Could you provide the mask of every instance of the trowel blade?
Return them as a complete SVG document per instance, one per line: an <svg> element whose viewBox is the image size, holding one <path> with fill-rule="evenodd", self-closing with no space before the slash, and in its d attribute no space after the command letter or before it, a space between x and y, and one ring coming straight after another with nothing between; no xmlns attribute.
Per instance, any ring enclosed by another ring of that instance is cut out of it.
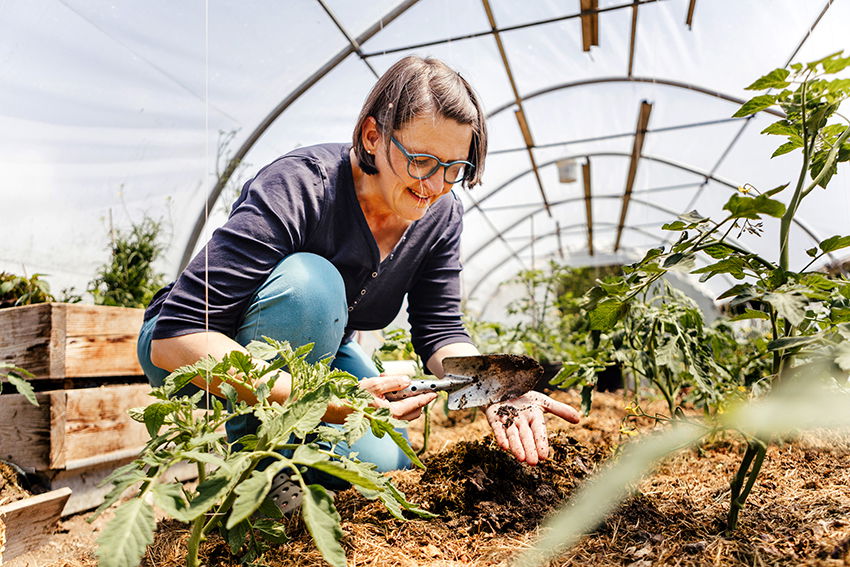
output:
<svg viewBox="0 0 850 567"><path fill-rule="evenodd" d="M450 393L448 397L448 409L453 410L481 406L508 400L520 396L533 388L543 373L543 369L538 362L528 356L505 354L479 355L477 356L443 358L443 366L447 374L471 377L471 383Z"/></svg>

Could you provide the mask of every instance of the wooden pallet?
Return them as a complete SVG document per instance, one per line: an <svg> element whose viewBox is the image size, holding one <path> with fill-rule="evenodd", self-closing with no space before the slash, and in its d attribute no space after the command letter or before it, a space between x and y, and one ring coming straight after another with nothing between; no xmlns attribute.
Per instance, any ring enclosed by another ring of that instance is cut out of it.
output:
<svg viewBox="0 0 850 567"><path fill-rule="evenodd" d="M136 357L136 344L144 313L143 309L59 303L49 303L0 309L0 361L9 362L32 373L35 379L66 379L78 377L135 376L143 374Z"/></svg>
<svg viewBox="0 0 850 567"><path fill-rule="evenodd" d="M71 488L62 488L0 506L0 543L4 543L0 551L0 564L21 555L37 549L47 539L51 536L60 518L60 514L71 494Z"/></svg>
<svg viewBox="0 0 850 567"><path fill-rule="evenodd" d="M148 440L149 435L144 425L131 419L127 412L130 408L146 406L154 399L148 395L151 387L146 384L128 384L45 392L35 395L40 405L34 406L19 394L0 394L0 458L42 478L51 489L67 488L72 491L61 513L62 517L96 508L102 503L111 486L99 486L100 482L114 470L136 458ZM196 478L197 468L186 464L176 464L164 477L183 481Z"/></svg>

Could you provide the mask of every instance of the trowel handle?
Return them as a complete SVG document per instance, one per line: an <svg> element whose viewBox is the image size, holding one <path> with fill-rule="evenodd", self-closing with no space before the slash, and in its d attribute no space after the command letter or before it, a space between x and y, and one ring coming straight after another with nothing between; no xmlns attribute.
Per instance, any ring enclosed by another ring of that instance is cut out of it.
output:
<svg viewBox="0 0 850 567"><path fill-rule="evenodd" d="M469 377L461 377L453 375L447 375L443 378L413 380L409 386L401 390L385 393L384 396L388 401L395 401L407 398L428 392L445 391L449 391L454 390L471 381Z"/></svg>

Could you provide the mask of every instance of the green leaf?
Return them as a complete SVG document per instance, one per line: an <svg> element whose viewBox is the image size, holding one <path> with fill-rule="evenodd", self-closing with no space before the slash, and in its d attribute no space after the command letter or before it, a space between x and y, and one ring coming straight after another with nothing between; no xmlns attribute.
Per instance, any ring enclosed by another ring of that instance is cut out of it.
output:
<svg viewBox="0 0 850 567"><path fill-rule="evenodd" d="M274 476L287 465L284 461L276 461L261 471L255 469L247 479L236 486L235 491L237 495L232 507L225 528L229 529L246 519L256 511L269 492Z"/></svg>
<svg viewBox="0 0 850 567"><path fill-rule="evenodd" d="M381 438L384 434L388 434L402 451L409 458L413 464L419 468L425 468L425 467L402 434L394 428L392 424L381 419L373 418L370 424L372 432L376 437Z"/></svg>
<svg viewBox="0 0 850 567"><path fill-rule="evenodd" d="M264 518L254 522L254 527L260 534L263 538L273 543L282 544L287 543L290 539L286 533L285 524L271 519Z"/></svg>
<svg viewBox="0 0 850 567"><path fill-rule="evenodd" d="M351 412L346 416L344 424L344 429L346 441L351 445L362 437L369 429L369 423L367 418L360 412Z"/></svg>
<svg viewBox="0 0 850 567"><path fill-rule="evenodd" d="M823 62L823 68L825 72L831 74L839 72L846 68L850 65L850 56L845 58L841 58L829 59Z"/></svg>
<svg viewBox="0 0 850 567"><path fill-rule="evenodd" d="M714 259L722 259L727 257L731 255L735 251L730 247L718 242L718 243L707 246L701 250Z"/></svg>
<svg viewBox="0 0 850 567"><path fill-rule="evenodd" d="M664 247L657 247L653 248L650 248L646 253L643 259L638 264L644 264L662 255L664 251Z"/></svg>
<svg viewBox="0 0 850 567"><path fill-rule="evenodd" d="M180 405L176 402L171 401L167 402L156 402L147 406L143 411L145 425L151 438L156 437L166 418L169 414L177 410Z"/></svg>
<svg viewBox="0 0 850 567"><path fill-rule="evenodd" d="M733 218L745 218L755 220L760 219L759 214L766 214L778 218L784 214L786 207L782 202L770 198L764 195L760 195L756 197L743 196L736 193L732 195L722 209L730 211Z"/></svg>
<svg viewBox="0 0 850 567"><path fill-rule="evenodd" d="M779 315L787 319L795 327L800 325L803 321L805 317L805 298L801 294L794 292L775 292L766 294L765 293L764 300L773 306Z"/></svg>
<svg viewBox="0 0 850 567"><path fill-rule="evenodd" d="M789 182L784 184L776 187L770 190L763 192L762 195L766 197L771 197L785 190L789 186Z"/></svg>
<svg viewBox="0 0 850 567"><path fill-rule="evenodd" d="M582 387L580 395L581 395L581 407L583 412L585 416L589 415L592 405L592 397L595 384L590 385L586 385Z"/></svg>
<svg viewBox="0 0 850 567"><path fill-rule="evenodd" d="M176 483L156 483L153 488L154 501L159 508L168 514L173 518L183 522L190 522L193 518L188 513L189 509L189 505L184 494L182 484Z"/></svg>
<svg viewBox="0 0 850 567"><path fill-rule="evenodd" d="M717 300L720 300L735 296L741 295L745 295L751 297L753 296L753 287L749 284L737 284L729 289L719 296L718 295Z"/></svg>
<svg viewBox="0 0 850 567"><path fill-rule="evenodd" d="M302 507L304 521L316 545L325 560L333 567L343 567L347 565L344 551L339 542L343 534L340 524L340 517L334 506L332 499L325 489L318 485L310 485L304 495Z"/></svg>
<svg viewBox="0 0 850 567"><path fill-rule="evenodd" d="M670 223L665 223L667 224L662 225L662 230L677 231L685 230L687 226L684 222L678 220Z"/></svg>
<svg viewBox="0 0 850 567"><path fill-rule="evenodd" d="M729 274L736 279L743 279L745 276L743 269L745 265L745 260L737 256L732 256L715 263L692 271L693 274L705 274L699 281L704 281L716 275L725 273Z"/></svg>
<svg viewBox="0 0 850 567"><path fill-rule="evenodd" d="M147 546L153 543L153 536L155 528L155 519L153 507L141 498L134 498L120 505L116 510L114 518L106 525L97 540L98 544L97 553L99 567L135 567L139 564Z"/></svg>
<svg viewBox="0 0 850 567"><path fill-rule="evenodd" d="M733 117L745 117L766 109L773 105L776 99L776 95L770 95L767 94L763 95L757 96L743 104L735 114L733 114Z"/></svg>
<svg viewBox="0 0 850 567"><path fill-rule="evenodd" d="M196 495L191 499L190 506L187 516L192 519L196 518L210 509L219 502L223 500L227 492L227 488L231 481L227 476L221 475L215 475L206 479L196 487Z"/></svg>
<svg viewBox="0 0 850 567"><path fill-rule="evenodd" d="M696 210L692 210L692 211L678 215L679 219L693 226L711 220L703 216Z"/></svg>
<svg viewBox="0 0 850 567"><path fill-rule="evenodd" d="M286 412L282 417L282 431L283 437L280 442L286 443L290 433L302 439L321 423L329 402L329 395L326 387L322 387L313 391L308 392L303 396L294 400L290 398L285 405Z"/></svg>
<svg viewBox="0 0 850 567"><path fill-rule="evenodd" d="M850 246L850 236L840 236L836 235L822 241L819 245L820 249L825 253L827 253Z"/></svg>
<svg viewBox="0 0 850 567"><path fill-rule="evenodd" d="M19 377L12 373L7 375L8 382L14 386L19 394L20 394L33 405L37 406L39 405L32 387L29 382Z"/></svg>
<svg viewBox="0 0 850 567"><path fill-rule="evenodd" d="M799 136L798 132L791 124L788 120L783 119L773 123L764 129L761 133L771 135Z"/></svg>
<svg viewBox="0 0 850 567"><path fill-rule="evenodd" d="M746 312L730 317L729 321L738 321L752 319L770 319L769 315L762 311L753 310L748 308L744 311Z"/></svg>
<svg viewBox="0 0 850 567"><path fill-rule="evenodd" d="M255 358L268 361L278 356L279 352L275 347L267 342L254 340L249 343L246 347L246 350Z"/></svg>
<svg viewBox="0 0 850 567"><path fill-rule="evenodd" d="M244 543L250 529L249 521L243 521L233 527L234 528L223 530L226 532L225 537L227 543L230 548L232 554L237 554Z"/></svg>
<svg viewBox="0 0 850 567"><path fill-rule="evenodd" d="M775 150L771 156L771 158L777 157L788 153L794 150L803 146L802 140L792 140L781 145Z"/></svg>
<svg viewBox="0 0 850 567"><path fill-rule="evenodd" d="M599 303L589 314L590 326L591 330L606 331L611 330L627 311L627 306L622 302L616 299L610 298Z"/></svg>
<svg viewBox="0 0 850 567"><path fill-rule="evenodd" d="M667 257L663 265L664 267L673 271L682 272L690 272L695 266L695 254L675 253Z"/></svg>
<svg viewBox="0 0 850 567"><path fill-rule="evenodd" d="M212 465L213 467L218 468L225 465L224 459L217 455L200 451L190 450L192 451L185 451L181 452L181 457L186 460Z"/></svg>
<svg viewBox="0 0 850 567"><path fill-rule="evenodd" d="M238 401L238 394L235 388L230 384L226 382L220 382L219 388L223 396L230 402L231 406L236 406Z"/></svg>
<svg viewBox="0 0 850 567"><path fill-rule="evenodd" d="M292 354L296 357L304 357L311 352L315 344L316 343L307 343L307 344L297 347Z"/></svg>
<svg viewBox="0 0 850 567"><path fill-rule="evenodd" d="M817 246L812 248L808 249L805 251L808 256L813 258L817 256L818 256L818 250Z"/></svg>
<svg viewBox="0 0 850 567"><path fill-rule="evenodd" d="M135 462L126 465L115 471L100 484L108 484L110 481L113 485L104 498L104 500L89 519L89 521L93 521L108 508L118 501L125 492L133 486L147 479L147 476L144 471L137 468L139 465Z"/></svg>
<svg viewBox="0 0 850 567"><path fill-rule="evenodd" d="M309 465L310 467L334 476L343 480L355 486L360 486L366 489L375 490L380 488L370 480L356 471L347 468L340 463L333 461L316 461Z"/></svg>
<svg viewBox="0 0 850 567"><path fill-rule="evenodd" d="M787 82L790 71L783 68L778 68L761 77L745 88L747 90L764 90L773 88L777 88L781 89L787 87L791 83Z"/></svg>

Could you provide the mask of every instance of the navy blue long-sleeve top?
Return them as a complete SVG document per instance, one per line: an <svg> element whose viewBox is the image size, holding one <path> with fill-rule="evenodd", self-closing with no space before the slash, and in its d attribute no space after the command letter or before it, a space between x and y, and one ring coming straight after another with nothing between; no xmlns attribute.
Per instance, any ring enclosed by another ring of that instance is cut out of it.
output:
<svg viewBox="0 0 850 567"><path fill-rule="evenodd" d="M208 245L208 297L205 291L205 263L203 254L198 254L175 282L159 291L146 311L145 319L160 315L152 337L158 340L208 330L234 337L255 292L282 258L296 252L310 252L326 258L338 269L344 281L349 313L346 336L355 330L384 329L398 314L406 293L414 349L425 362L443 345L471 341L461 322L459 277L461 269L459 251L463 208L452 192L434 202L423 217L411 224L389 256L381 263L379 250L355 194L348 144L325 144L297 149L274 161L247 182L226 223L214 232ZM208 328L205 324L205 296L209 300Z"/></svg>

